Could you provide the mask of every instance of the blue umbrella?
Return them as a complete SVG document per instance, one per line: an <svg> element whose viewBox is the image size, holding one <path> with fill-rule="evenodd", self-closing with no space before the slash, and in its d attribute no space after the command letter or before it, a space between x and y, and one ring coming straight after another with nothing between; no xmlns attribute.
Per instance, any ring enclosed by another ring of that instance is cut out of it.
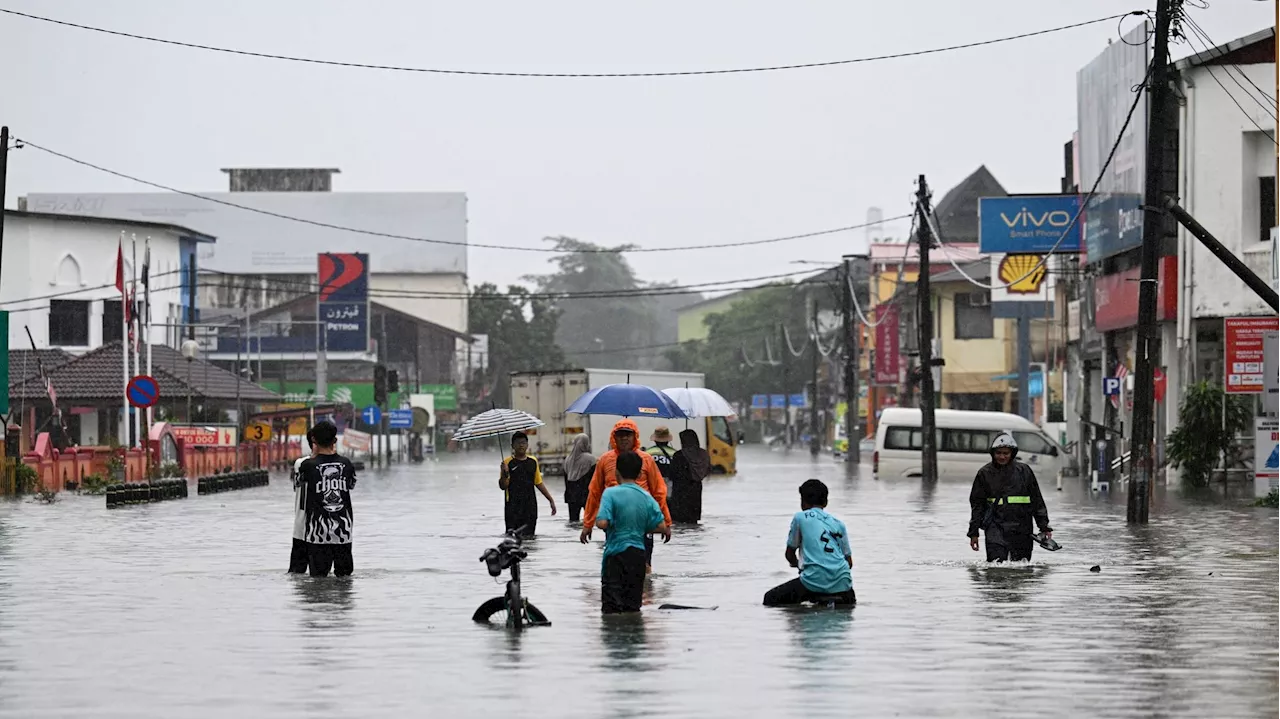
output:
<svg viewBox="0 0 1280 719"><path fill-rule="evenodd" d="M687 418L685 414L675 402L663 392L647 386L631 384L610 384L589 391L573 402L565 411L585 415L610 415L626 417Z"/></svg>

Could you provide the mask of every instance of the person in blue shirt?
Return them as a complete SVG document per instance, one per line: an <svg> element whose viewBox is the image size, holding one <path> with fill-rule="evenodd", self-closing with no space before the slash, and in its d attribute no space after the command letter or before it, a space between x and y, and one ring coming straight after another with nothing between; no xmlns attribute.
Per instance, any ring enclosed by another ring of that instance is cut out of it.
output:
<svg viewBox="0 0 1280 719"><path fill-rule="evenodd" d="M646 534L661 534L668 542L672 533L656 500L636 483L644 467L643 459L633 451L618 454L615 471L619 484L604 490L594 526L606 533L601 579L602 614L640 612L646 571Z"/></svg>
<svg viewBox="0 0 1280 719"><path fill-rule="evenodd" d="M800 576L768 591L763 600L764 606L783 606L835 599L835 604L850 605L857 603L851 578L852 557L846 528L843 522L826 512L828 489L824 483L816 479L809 479L800 486L801 511L792 516L785 555L789 564L800 569Z"/></svg>

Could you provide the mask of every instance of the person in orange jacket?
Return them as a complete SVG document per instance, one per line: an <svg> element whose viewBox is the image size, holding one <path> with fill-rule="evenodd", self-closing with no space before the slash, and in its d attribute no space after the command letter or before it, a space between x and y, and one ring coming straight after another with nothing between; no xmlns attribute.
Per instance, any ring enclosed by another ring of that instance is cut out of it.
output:
<svg viewBox="0 0 1280 719"><path fill-rule="evenodd" d="M604 490L618 484L616 473L616 464L619 453L635 452L642 458L643 468L636 484L647 491L657 502L663 513L667 526L671 526L671 518L667 503L666 483L652 455L638 451L638 426L629 419L624 419L615 424L610 436L610 450L598 458L595 471L590 482L583 518L583 528L580 534L580 541L585 544L590 540ZM646 571L651 573L652 565L653 538L646 535ZM668 532L664 537L664 543L671 540Z"/></svg>

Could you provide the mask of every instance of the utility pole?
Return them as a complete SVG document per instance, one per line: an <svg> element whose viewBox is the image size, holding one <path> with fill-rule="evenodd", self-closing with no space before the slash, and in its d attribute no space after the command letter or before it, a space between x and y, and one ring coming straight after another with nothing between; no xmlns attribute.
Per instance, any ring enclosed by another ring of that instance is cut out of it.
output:
<svg viewBox="0 0 1280 719"><path fill-rule="evenodd" d="M790 381L790 348L788 344L784 325L779 325L780 355L782 359L783 375L782 387L784 399L784 408L785 448L789 451L792 446L792 429Z"/></svg>
<svg viewBox="0 0 1280 719"><path fill-rule="evenodd" d="M819 435L818 414L819 397L820 395L818 386L820 354L818 350L818 333L817 302L810 293L809 301L811 313L810 323L813 335L811 342L811 367L812 395L810 399L810 454L815 457L821 453L821 439Z"/></svg>
<svg viewBox="0 0 1280 719"><path fill-rule="evenodd" d="M3 256L4 218L4 205L7 194L7 160L9 148L9 130L8 126L1 126L0 131L0 260Z"/></svg>
<svg viewBox="0 0 1280 719"><path fill-rule="evenodd" d="M859 355L858 335L860 331L853 309L852 262L847 256L843 261L842 284L842 305L844 325L844 396L846 407L844 420L848 447L845 456L846 463L860 464L860 445L861 435L858 424L859 381L858 383Z"/></svg>
<svg viewBox="0 0 1280 719"><path fill-rule="evenodd" d="M932 347L933 333L933 321L930 282L930 251L933 240L930 222L930 194L925 177L922 173L918 178L917 201L916 210L919 215L919 268L917 281L919 370L920 374L920 407L922 414L922 477L925 482L936 482L938 478L937 461L935 406Z"/></svg>
<svg viewBox="0 0 1280 719"><path fill-rule="evenodd" d="M1172 20L1178 0L1158 0L1156 7L1154 54L1148 88L1149 123L1147 135L1143 235L1137 333L1132 439L1133 479L1129 484L1127 503L1127 523L1148 523L1150 493L1154 471L1153 454L1154 432L1154 362L1159 362L1160 346L1156 315L1159 256L1166 226L1162 198L1165 164L1164 146L1169 132L1166 109L1169 103L1168 60L1168 44Z"/></svg>

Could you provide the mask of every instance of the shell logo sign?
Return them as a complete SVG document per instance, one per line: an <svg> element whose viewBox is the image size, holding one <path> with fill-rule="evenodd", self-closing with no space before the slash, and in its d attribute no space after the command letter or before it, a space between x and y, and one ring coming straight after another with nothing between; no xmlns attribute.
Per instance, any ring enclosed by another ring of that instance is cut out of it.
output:
<svg viewBox="0 0 1280 719"><path fill-rule="evenodd" d="M998 266L997 276L1001 282L1008 284L1007 292L1011 294L1028 295L1039 294L1048 275L1047 264L1044 257L1038 255L1022 254L1010 254L1003 257Z"/></svg>

